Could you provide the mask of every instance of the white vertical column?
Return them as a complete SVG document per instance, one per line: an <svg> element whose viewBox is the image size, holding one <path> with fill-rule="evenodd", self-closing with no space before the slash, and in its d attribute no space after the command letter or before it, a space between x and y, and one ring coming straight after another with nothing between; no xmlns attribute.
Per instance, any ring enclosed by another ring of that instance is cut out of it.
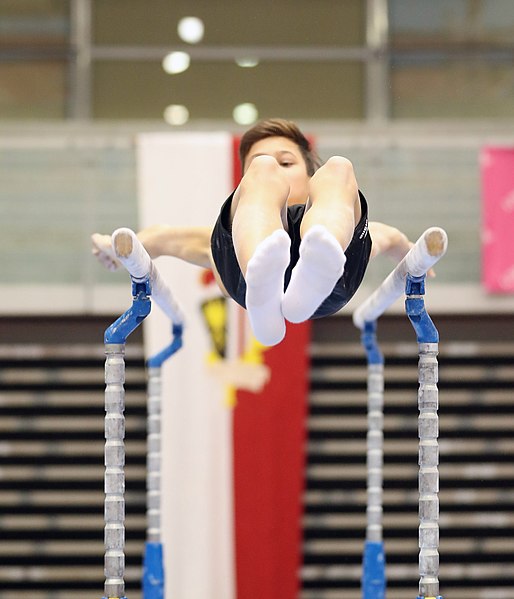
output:
<svg viewBox="0 0 514 599"><path fill-rule="evenodd" d="M209 599L215 598L233 599L235 591L233 532L232 446L231 411L227 406L224 386L214 375L207 362L211 349L210 334L202 312L205 290L202 281L202 269L176 259L158 258L159 271L183 308L186 322L181 350L162 366L162 443L161 448L162 470L162 537L165 567L166 597ZM166 223L177 226L212 226L222 203L232 189L232 137L225 133L177 133L147 133L138 137L138 175L141 228L156 223ZM170 320L158 309L145 323L145 345L148 355L152 355L171 341Z"/></svg>

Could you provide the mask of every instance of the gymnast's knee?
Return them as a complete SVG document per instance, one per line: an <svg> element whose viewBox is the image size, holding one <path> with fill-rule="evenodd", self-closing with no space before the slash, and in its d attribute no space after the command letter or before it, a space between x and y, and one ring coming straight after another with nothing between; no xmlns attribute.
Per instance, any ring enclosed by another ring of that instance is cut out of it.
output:
<svg viewBox="0 0 514 599"><path fill-rule="evenodd" d="M358 196L358 186L351 161L341 156L333 156L326 161L324 165L317 170L311 179L310 184L310 189L313 197L315 197L317 192L332 187L342 190L345 189L357 198Z"/></svg>
<svg viewBox="0 0 514 599"><path fill-rule="evenodd" d="M347 158L340 156L331 156L317 172L326 176L331 176L336 178L351 179L355 179L355 175L352 162Z"/></svg>
<svg viewBox="0 0 514 599"><path fill-rule="evenodd" d="M254 186L271 185L279 188L284 191L289 191L289 185L287 179L274 156L265 155L253 157L241 181L241 190L243 193Z"/></svg>

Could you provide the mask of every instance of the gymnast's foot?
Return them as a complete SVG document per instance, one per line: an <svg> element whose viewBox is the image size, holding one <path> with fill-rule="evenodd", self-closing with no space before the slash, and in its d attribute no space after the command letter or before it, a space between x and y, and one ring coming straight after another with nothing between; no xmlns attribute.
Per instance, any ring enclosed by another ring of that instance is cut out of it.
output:
<svg viewBox="0 0 514 599"><path fill-rule="evenodd" d="M246 305L252 329L257 340L264 345L270 346L278 344L284 337L286 330L284 318L281 311L281 304L283 296L284 274L290 260L290 238L284 230L279 229L263 240L257 247L252 257L248 263L246 274Z"/></svg>
<svg viewBox="0 0 514 599"><path fill-rule="evenodd" d="M286 320L295 323L305 321L313 315L325 298L329 296L338 280L343 274L346 257L340 245L334 236L323 225L315 225L306 232L300 245L300 257L292 273L291 280L286 290L282 303L282 312Z"/></svg>

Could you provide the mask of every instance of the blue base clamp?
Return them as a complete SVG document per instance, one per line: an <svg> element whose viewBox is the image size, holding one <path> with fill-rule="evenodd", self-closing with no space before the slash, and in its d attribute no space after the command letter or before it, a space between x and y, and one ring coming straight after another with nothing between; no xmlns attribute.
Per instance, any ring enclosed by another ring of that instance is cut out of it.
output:
<svg viewBox="0 0 514 599"><path fill-rule="evenodd" d="M145 543L145 553L143 563L143 599L163 599L164 595L164 579L163 556L163 547L162 543L152 542Z"/></svg>
<svg viewBox="0 0 514 599"><path fill-rule="evenodd" d="M385 560L384 543L380 542L366 541L364 548L363 563L362 586L362 595L363 599L385 599L386 593Z"/></svg>

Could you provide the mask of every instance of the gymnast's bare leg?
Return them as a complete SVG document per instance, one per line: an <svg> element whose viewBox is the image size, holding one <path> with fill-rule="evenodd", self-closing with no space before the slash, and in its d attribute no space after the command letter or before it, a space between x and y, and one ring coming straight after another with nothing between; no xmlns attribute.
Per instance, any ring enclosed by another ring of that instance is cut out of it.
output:
<svg viewBox="0 0 514 599"><path fill-rule="evenodd" d="M290 260L290 239L285 229L287 204L290 188L286 177L274 157L265 154L254 158L248 167L234 196L231 207L233 243L238 261L246 283L246 306L253 332L258 340L265 345L274 345L280 342L285 334L285 323L281 308L283 294L284 274Z"/></svg>
<svg viewBox="0 0 514 599"><path fill-rule="evenodd" d="M361 210L357 183L351 162L345 158L334 156L314 173L309 183L309 196L311 205L304 215L301 226L300 258L293 271L290 283L285 293L282 303L282 313L289 322L301 322L311 317L324 299L330 295L337 281L343 273L346 260L344 253L353 236L355 226L361 216Z"/></svg>

